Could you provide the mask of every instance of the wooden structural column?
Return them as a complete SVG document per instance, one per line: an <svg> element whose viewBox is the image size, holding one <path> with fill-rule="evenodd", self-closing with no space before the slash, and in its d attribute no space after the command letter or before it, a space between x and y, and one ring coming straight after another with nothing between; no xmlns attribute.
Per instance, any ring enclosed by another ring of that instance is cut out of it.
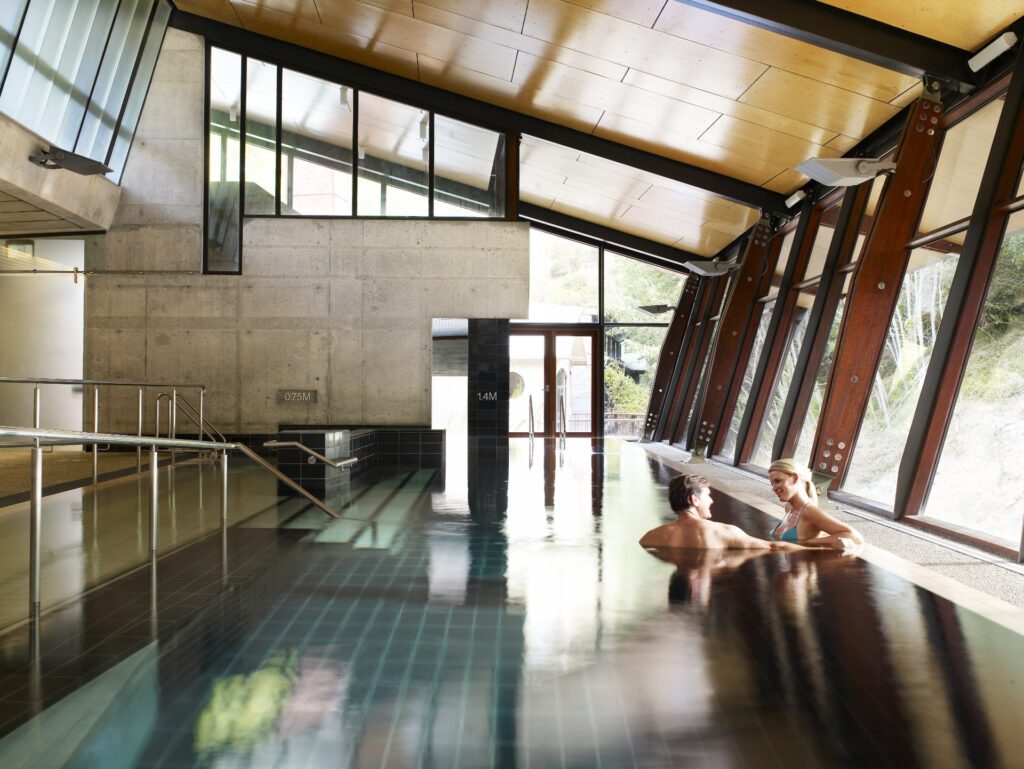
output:
<svg viewBox="0 0 1024 769"><path fill-rule="evenodd" d="M841 485L848 469L852 449L868 404L874 376L882 354L890 321L897 303L910 254L907 244L914 236L937 161L941 130L937 127L941 114L941 103L926 96L918 100L910 111L899 145L896 170L886 185L858 264L844 312L836 353L818 425L811 465L816 483L833 482Z"/></svg>
<svg viewBox="0 0 1024 769"><path fill-rule="evenodd" d="M816 290L807 325L808 331L800 349L794 369L791 388L786 398L772 450L772 458L792 457L796 449L809 405L815 388L816 374L826 350L834 319L843 290L845 275L838 272L838 268L847 262L859 236L860 222L871 191L871 184L864 183L845 195L837 220L834 233ZM798 462L809 462L808 457L795 457Z"/></svg>
<svg viewBox="0 0 1024 769"><path fill-rule="evenodd" d="M686 332L690 327L700 278L692 274L686 278L677 307L672 317L662 348L652 388L644 430L644 438L650 440L660 440L665 421L665 404L669 400L668 395L674 390L679 378L683 355L683 343Z"/></svg>
<svg viewBox="0 0 1024 769"><path fill-rule="evenodd" d="M803 276L810 257L822 212L822 208L809 198L804 201L791 248L792 252L781 280L774 309L767 332L764 347L753 378L750 398L738 430L737 450L734 462L747 462L752 453L765 413L773 394L775 380L778 375L789 338L789 327L799 292L790 289L798 276Z"/></svg>
<svg viewBox="0 0 1024 769"><path fill-rule="evenodd" d="M938 462L947 428L955 407L957 395L979 321L984 310L987 289L996 266L1008 214L1001 206L1014 198L1019 170L1024 162L1024 58L1019 54L1002 109L967 232L950 289L942 322L938 331L899 471L895 501L896 514L917 515L922 509ZM1020 554L1024 558L1023 542Z"/></svg>
<svg viewBox="0 0 1024 769"><path fill-rule="evenodd" d="M734 280L730 294L718 325L705 396L701 405L695 442L695 452L705 457L719 440L726 405L740 362L740 354L746 338L771 247L771 234L770 217L764 216L751 231L740 270Z"/></svg>

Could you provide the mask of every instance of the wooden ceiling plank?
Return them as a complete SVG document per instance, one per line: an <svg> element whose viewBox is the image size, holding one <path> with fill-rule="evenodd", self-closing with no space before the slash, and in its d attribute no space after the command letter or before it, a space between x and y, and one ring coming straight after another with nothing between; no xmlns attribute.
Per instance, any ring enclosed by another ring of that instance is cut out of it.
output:
<svg viewBox="0 0 1024 769"><path fill-rule="evenodd" d="M665 0L567 0L572 4L577 5L592 11L617 18L631 23L650 28L654 25L665 5Z"/></svg>
<svg viewBox="0 0 1024 769"><path fill-rule="evenodd" d="M669 2L658 21L657 29L676 36L814 79L882 101L889 101L916 83L916 78L871 64L792 38L679 2Z"/></svg>
<svg viewBox="0 0 1024 769"><path fill-rule="evenodd" d="M531 0L528 8L524 33L533 37L570 48L730 98L737 98L766 70L764 65L660 32L597 13L557 0Z"/></svg>
<svg viewBox="0 0 1024 769"><path fill-rule="evenodd" d="M830 51L854 57L879 66L917 77L929 74L949 81L971 85L977 81L975 75L967 66L967 51L918 34L812 0L772 0L768 4L762 0L675 0L702 9L810 43ZM923 15L915 8L917 15Z"/></svg>
<svg viewBox="0 0 1024 769"><path fill-rule="evenodd" d="M769 71L742 96L741 101L790 116L807 120L845 135L861 139L899 111L897 107L865 97L801 76L774 68Z"/></svg>
<svg viewBox="0 0 1024 769"><path fill-rule="evenodd" d="M456 30L470 36L553 61L620 82L628 69L624 66L601 58L543 41L482 21L420 3L416 7L416 17L430 23Z"/></svg>
<svg viewBox="0 0 1024 769"><path fill-rule="evenodd" d="M416 15L418 16L423 8L428 6L519 33L523 28L528 0L416 0Z"/></svg>
<svg viewBox="0 0 1024 769"><path fill-rule="evenodd" d="M729 99L646 73L631 69L626 75L623 82L630 85L736 118L761 125L812 142L823 144L836 135L835 131L817 126L765 109Z"/></svg>
<svg viewBox="0 0 1024 769"><path fill-rule="evenodd" d="M700 140L752 157L768 162L794 167L811 157L837 157L841 152L811 142L807 142L761 126L727 116L722 116L715 124L700 136Z"/></svg>

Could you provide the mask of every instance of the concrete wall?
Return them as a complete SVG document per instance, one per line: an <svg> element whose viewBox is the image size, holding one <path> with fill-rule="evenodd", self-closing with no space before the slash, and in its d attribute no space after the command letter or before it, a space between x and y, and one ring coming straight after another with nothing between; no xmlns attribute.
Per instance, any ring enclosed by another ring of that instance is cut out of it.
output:
<svg viewBox="0 0 1024 769"><path fill-rule="evenodd" d="M89 252L90 267L143 272L137 275L94 275L88 280L86 298L86 376L93 378L206 383L208 416L224 432L274 431L279 423L430 424L431 324L432 317L525 317L528 311L529 227L523 223L378 220L252 219L244 224L243 276L207 276L191 274L201 269L203 172L203 47L200 38L170 29L125 174L121 204L104 245ZM107 405L103 428L135 429L134 402ZM317 404L277 404L278 389L317 389Z"/></svg>

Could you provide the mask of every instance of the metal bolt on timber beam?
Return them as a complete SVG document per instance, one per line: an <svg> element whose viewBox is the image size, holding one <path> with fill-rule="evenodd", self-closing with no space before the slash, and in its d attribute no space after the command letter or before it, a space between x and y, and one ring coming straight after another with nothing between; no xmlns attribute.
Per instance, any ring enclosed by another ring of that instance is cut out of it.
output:
<svg viewBox="0 0 1024 769"><path fill-rule="evenodd" d="M885 187L859 260L844 313L834 362L821 411L811 462L815 483L834 482L841 486L848 470L854 442L868 403L874 376L883 351L890 321L896 306L911 251L906 245L914 236L936 164L941 132L931 129L932 120L942 109L938 101L923 96L909 113L897 155L897 168Z"/></svg>

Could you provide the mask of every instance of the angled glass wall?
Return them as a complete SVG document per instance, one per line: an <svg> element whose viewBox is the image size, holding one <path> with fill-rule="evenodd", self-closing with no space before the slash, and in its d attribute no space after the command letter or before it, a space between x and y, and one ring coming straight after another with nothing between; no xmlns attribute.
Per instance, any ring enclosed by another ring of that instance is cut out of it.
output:
<svg viewBox="0 0 1024 769"><path fill-rule="evenodd" d="M119 183L171 13L168 0L7 0L0 5L0 111L55 146L85 156L111 168L108 178Z"/></svg>
<svg viewBox="0 0 1024 769"><path fill-rule="evenodd" d="M1024 452L1024 211L1010 216L971 351L923 515L950 524L982 532L1015 548L1019 547L1024 503L1024 465L1019 461ZM970 504L963 504L964 479L970 479Z"/></svg>

